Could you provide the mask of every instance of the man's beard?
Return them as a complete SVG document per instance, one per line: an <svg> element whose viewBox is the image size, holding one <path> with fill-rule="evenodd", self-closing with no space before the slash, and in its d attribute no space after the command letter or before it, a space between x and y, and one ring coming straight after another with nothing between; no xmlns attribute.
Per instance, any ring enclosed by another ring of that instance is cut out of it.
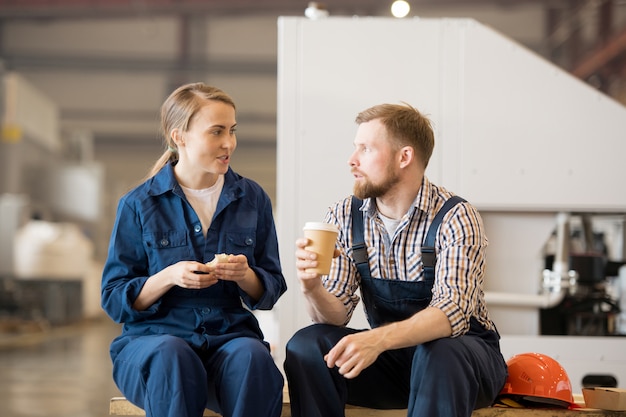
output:
<svg viewBox="0 0 626 417"><path fill-rule="evenodd" d="M378 198L384 195L398 183L398 175L390 165L387 170L386 175L382 182L378 184L374 184L363 176L360 182L355 182L353 189L353 193L358 199L373 198Z"/></svg>

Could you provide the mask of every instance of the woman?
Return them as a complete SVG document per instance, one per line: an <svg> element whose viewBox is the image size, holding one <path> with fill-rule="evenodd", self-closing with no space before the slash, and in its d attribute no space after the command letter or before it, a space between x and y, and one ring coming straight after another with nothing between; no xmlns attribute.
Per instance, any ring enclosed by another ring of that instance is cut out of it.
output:
<svg viewBox="0 0 626 417"><path fill-rule="evenodd" d="M113 320L124 324L122 334L111 343L114 381L127 399L145 410L147 417L200 417L207 406L226 417L263 416L281 416L283 377L274 362L256 319L250 310L271 309L287 288L281 271L275 227L270 199L258 184L235 173L228 165L236 145L236 110L233 100L221 90L201 83L180 86L166 99L161 109L161 122L167 149L155 165L147 180L120 199L102 280L102 307ZM213 263L214 256L227 254L226 262Z"/></svg>

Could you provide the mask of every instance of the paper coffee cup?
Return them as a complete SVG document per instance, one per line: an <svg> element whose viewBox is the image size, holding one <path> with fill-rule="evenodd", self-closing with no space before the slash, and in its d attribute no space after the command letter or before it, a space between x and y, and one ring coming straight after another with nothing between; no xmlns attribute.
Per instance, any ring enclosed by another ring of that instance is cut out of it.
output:
<svg viewBox="0 0 626 417"><path fill-rule="evenodd" d="M322 222L307 222L303 229L305 237L309 239L309 244L304 248L317 254L318 267L314 268L307 268L307 272L315 272L319 274L325 275L329 273L333 257L336 242L338 234L338 229L336 225Z"/></svg>

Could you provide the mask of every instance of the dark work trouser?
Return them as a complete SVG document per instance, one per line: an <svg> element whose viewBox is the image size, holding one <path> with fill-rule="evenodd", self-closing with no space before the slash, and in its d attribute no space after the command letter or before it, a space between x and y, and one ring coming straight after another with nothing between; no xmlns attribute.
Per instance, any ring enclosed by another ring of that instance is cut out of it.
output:
<svg viewBox="0 0 626 417"><path fill-rule="evenodd" d="M322 358L342 337L358 330L329 325L317 324L299 330L287 344L285 368L289 389L293 417L344 417L345 403L349 404L383 409L408 408L408 417L469 417L474 409L491 405L503 386L506 378L506 365L499 350L497 333L476 328L467 335L456 338L442 338L416 347L383 352L375 362L354 379L346 379L338 373L337 368L329 369Z"/></svg>

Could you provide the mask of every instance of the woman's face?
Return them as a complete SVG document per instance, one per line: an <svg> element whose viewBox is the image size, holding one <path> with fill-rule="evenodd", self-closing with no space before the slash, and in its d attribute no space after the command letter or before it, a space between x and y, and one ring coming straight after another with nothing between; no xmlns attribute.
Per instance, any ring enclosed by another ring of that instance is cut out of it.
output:
<svg viewBox="0 0 626 417"><path fill-rule="evenodd" d="M189 130L179 134L177 142L179 154L179 162L175 170L186 178L195 178L204 184L206 179L211 179L209 186L213 184L219 175L227 172L231 156L237 145L235 132L236 128L236 113L233 107L220 101L207 101L190 121ZM194 183L185 185L193 187Z"/></svg>

